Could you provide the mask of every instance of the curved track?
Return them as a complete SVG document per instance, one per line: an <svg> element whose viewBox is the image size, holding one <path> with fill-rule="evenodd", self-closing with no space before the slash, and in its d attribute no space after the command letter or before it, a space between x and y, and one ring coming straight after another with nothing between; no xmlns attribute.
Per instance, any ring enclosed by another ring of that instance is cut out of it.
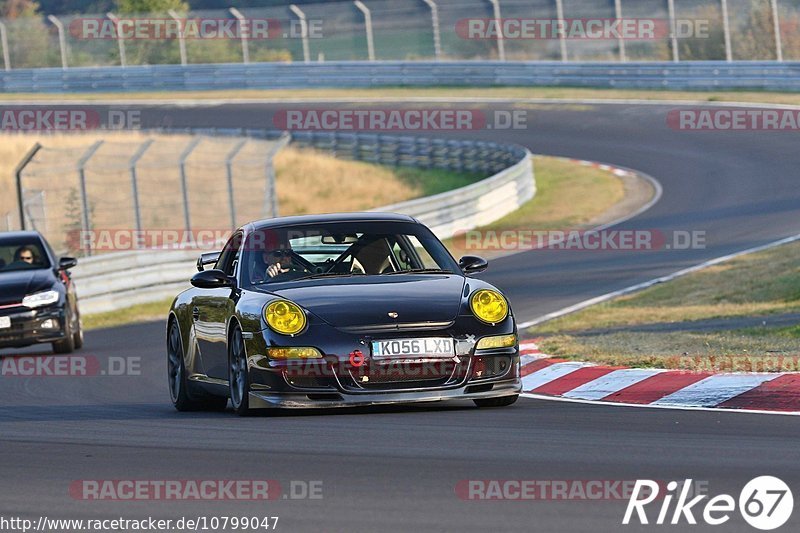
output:
<svg viewBox="0 0 800 533"><path fill-rule="evenodd" d="M617 531L625 508L625 501L507 502L463 501L454 493L457 482L468 479L609 480L692 478L707 481L711 493L737 493L748 480L758 475L776 474L800 491L800 455L796 446L800 418L732 413L667 411L522 400L509 409L475 410L470 404L277 415L241 420L229 414L177 414L169 404L166 383L162 324L146 324L88 333L85 354L142 357L142 376L77 378L2 378L0 417L0 511L5 515L126 518L228 515L279 515L283 531L470 530ZM647 172L663 183L664 195L655 207L621 226L633 229L706 231L708 246L705 250L637 252L527 252L494 261L486 277L510 294L516 313L524 320L712 258L800 232L800 197L796 174L800 161L796 135L785 133L682 133L666 127L666 113L676 105L576 105L558 103L533 105L529 129L511 132L470 132L473 137L512 140L537 152L606 162ZM66 489L74 479L275 479L287 486L291 480L322 480L324 499L268 502L98 502L73 500ZM198 108L143 108L143 125L264 127L277 104L228 104ZM749 530L737 516L723 530Z"/></svg>

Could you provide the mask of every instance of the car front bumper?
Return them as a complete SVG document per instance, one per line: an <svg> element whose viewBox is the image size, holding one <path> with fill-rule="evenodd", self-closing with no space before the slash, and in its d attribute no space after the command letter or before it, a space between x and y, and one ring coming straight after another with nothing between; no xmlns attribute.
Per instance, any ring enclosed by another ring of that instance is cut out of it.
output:
<svg viewBox="0 0 800 533"><path fill-rule="evenodd" d="M360 406L402 404L445 401L450 400L468 400L485 399L516 395L521 392L521 380L517 378L481 383L468 383L456 388L442 389L431 389L407 391L373 391L355 394L342 391L320 392L292 392L274 393L255 391L250 392L250 407L255 408L336 408ZM490 389L486 391L487 385L491 385Z"/></svg>
<svg viewBox="0 0 800 533"><path fill-rule="evenodd" d="M23 347L35 344L56 342L65 339L65 316L63 306L55 305L35 309L31 309L22 306L18 306L0 311L0 316L10 318L11 324L9 328L0 328L0 348L17 347Z"/></svg>

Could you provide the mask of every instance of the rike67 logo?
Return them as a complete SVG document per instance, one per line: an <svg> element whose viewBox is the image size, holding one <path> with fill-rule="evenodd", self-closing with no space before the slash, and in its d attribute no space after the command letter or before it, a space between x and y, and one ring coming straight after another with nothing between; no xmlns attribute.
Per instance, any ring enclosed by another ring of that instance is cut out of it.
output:
<svg viewBox="0 0 800 533"><path fill-rule="evenodd" d="M770 476L762 476L753 479L745 485L738 497L738 503L732 495L723 494L713 497L701 504L709 496L704 494L691 497L692 480L687 480L681 485L675 481L668 483L664 494L659 493L663 485L651 480L637 480L628 504L622 523L626 525L638 522L644 525L650 524L653 516L649 516L645 507L659 499L661 504L654 523L658 525L698 524L696 514L700 515L705 523L713 526L725 524L737 509L747 523L758 530L774 530L785 524L791 516L794 504L791 490L781 479ZM674 509L671 505L675 501Z"/></svg>

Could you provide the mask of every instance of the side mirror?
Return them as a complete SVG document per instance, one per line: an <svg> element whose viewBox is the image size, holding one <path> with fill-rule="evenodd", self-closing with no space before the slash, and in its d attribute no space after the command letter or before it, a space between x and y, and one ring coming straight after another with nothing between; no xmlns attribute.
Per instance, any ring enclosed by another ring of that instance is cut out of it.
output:
<svg viewBox="0 0 800 533"><path fill-rule="evenodd" d="M78 259L71 257L62 257L59 259L58 270L63 271L73 268L78 264Z"/></svg>
<svg viewBox="0 0 800 533"><path fill-rule="evenodd" d="M483 272L488 268L488 260L475 256L464 256L459 261L459 266L464 273L465 274L473 274Z"/></svg>
<svg viewBox="0 0 800 533"><path fill-rule="evenodd" d="M206 265L215 264L218 260L221 254L221 251L214 252L203 253L198 259L196 264L198 272L203 272Z"/></svg>
<svg viewBox="0 0 800 533"><path fill-rule="evenodd" d="M191 280L191 284L196 287L206 289L233 287L235 282L222 270L212 269L213 270L203 271L198 273L193 276Z"/></svg>

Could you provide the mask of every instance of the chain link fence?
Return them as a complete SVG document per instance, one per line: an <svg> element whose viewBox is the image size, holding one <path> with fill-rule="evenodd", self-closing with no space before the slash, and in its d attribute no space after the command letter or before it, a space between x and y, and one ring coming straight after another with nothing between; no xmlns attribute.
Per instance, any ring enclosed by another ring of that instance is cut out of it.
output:
<svg viewBox="0 0 800 533"><path fill-rule="evenodd" d="M177 232L189 239L200 231L225 231L251 220L277 216L277 204L273 158L289 140L288 135L275 139L237 136L128 134L121 137L113 136L68 148L41 146L20 174L22 213L26 228L41 231L57 251L74 255L103 252L104 244L96 242L89 248L85 239L113 238L117 235L143 236L149 230ZM4 219L8 230L12 221L9 213ZM119 249L121 243L115 242L108 248Z"/></svg>
<svg viewBox="0 0 800 533"><path fill-rule="evenodd" d="M800 60L800 0L365 0L254 8L137 14L35 15L3 20L0 24L0 41L5 69L130 65L246 63L251 62L311 62L345 60L553 60L572 61L755 60ZM560 35L530 38L484 35L476 39L465 32L471 21L596 21L634 19L654 21L660 29L653 38L574 38Z"/></svg>

